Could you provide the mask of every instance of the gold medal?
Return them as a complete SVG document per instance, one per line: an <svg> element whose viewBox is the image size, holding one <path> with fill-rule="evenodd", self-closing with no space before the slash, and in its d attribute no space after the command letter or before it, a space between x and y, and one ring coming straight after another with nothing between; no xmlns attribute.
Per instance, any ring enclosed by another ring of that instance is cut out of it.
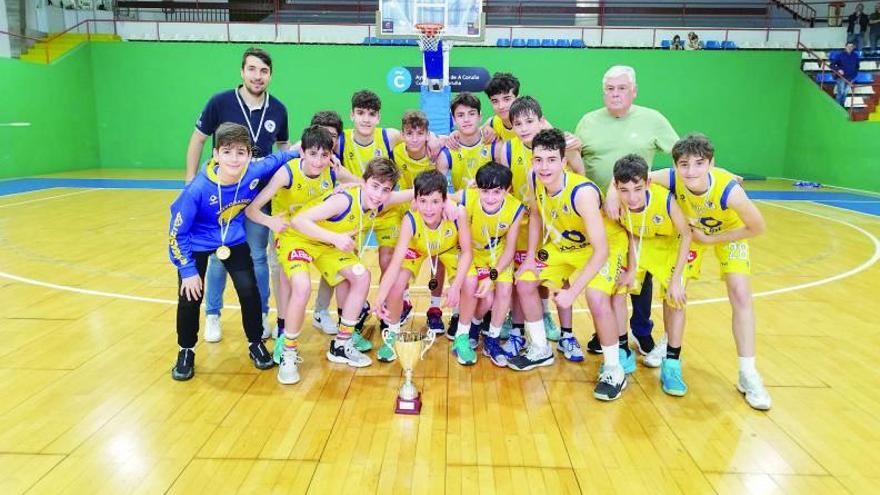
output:
<svg viewBox="0 0 880 495"><path fill-rule="evenodd" d="M545 249L540 249L537 253L537 257L539 261L546 262L549 258L549 254L547 250Z"/></svg>
<svg viewBox="0 0 880 495"><path fill-rule="evenodd" d="M225 260L229 258L231 254L230 248L224 245L222 245L216 249L215 253L218 259Z"/></svg>
<svg viewBox="0 0 880 495"><path fill-rule="evenodd" d="M362 275L367 271L365 267L362 263L358 263L352 266L352 273L357 276L361 276Z"/></svg>
<svg viewBox="0 0 880 495"><path fill-rule="evenodd" d="M432 291L436 289L439 285L439 284L436 278L431 278L428 284L428 288Z"/></svg>

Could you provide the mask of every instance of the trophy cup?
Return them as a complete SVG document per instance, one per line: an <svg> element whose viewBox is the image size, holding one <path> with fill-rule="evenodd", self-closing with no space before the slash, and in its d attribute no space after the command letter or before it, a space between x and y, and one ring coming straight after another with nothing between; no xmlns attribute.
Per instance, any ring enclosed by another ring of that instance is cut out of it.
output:
<svg viewBox="0 0 880 495"><path fill-rule="evenodd" d="M382 333L383 340L393 348L399 362L404 371L405 381L401 387L396 402L395 413L400 414L419 415L421 406L420 394L412 380L414 367L419 360L423 359L426 352L433 345L436 335L425 327L418 330L411 329L401 330L397 335L393 345L390 343L391 337L387 329Z"/></svg>

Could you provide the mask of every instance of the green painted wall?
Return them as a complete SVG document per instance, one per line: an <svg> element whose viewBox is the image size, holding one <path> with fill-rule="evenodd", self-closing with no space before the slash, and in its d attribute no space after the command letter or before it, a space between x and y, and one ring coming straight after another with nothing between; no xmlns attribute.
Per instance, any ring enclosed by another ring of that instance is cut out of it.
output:
<svg viewBox="0 0 880 495"><path fill-rule="evenodd" d="M601 76L613 63L634 65L640 82L637 103L662 110L679 132L702 131L717 141L719 163L735 171L782 175L793 69L797 67L798 55L790 52L732 53L715 52L675 53L647 50L508 50L456 47L452 53L454 66L485 66L490 72L506 70L516 73L523 84L522 94L531 94L540 100L547 116L555 125L571 130L585 112L601 106ZM240 55L247 45L229 44L130 42L93 44L94 77L101 162L104 167L154 167L182 169L187 143L200 110L211 94L239 84ZM383 99L382 126L398 127L401 112L419 105L416 93L394 94L387 89L385 75L392 66L420 64L420 52L411 47L269 45L275 68L270 91L289 107L292 133L296 136L316 110L335 109L346 119L350 111L349 99L354 90L373 88ZM489 115L492 109L484 98L484 114ZM670 162L662 156L658 164Z"/></svg>
<svg viewBox="0 0 880 495"><path fill-rule="evenodd" d="M838 186L880 192L880 122L852 122L841 107L832 99L818 90L816 84L804 75L798 73L794 82L792 96L792 110L790 115L787 159L784 176L792 178L802 178Z"/></svg>
<svg viewBox="0 0 880 495"><path fill-rule="evenodd" d="M17 122L31 122L31 127L0 127L0 178L17 177L80 169L96 168L100 165L98 157L91 51L89 46L83 45L50 66L29 63L0 57L0 123Z"/></svg>

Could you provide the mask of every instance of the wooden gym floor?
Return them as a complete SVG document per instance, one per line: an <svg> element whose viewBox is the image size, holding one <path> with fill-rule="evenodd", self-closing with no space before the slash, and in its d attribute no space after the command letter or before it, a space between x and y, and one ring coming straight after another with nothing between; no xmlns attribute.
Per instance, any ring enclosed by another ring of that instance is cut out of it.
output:
<svg viewBox="0 0 880 495"><path fill-rule="evenodd" d="M685 398L668 397L658 388L657 371L639 366L621 400L602 404L591 396L600 359L593 355L578 365L559 359L553 367L522 373L496 368L483 356L476 367L463 368L450 358L448 340L440 339L416 372L426 405L418 418L393 414L394 397L401 381L399 364L378 364L359 370L329 363L323 356L329 339L307 324L303 331L302 383L292 386L278 385L274 371L258 372L248 361L237 309L224 310L222 343L197 345L196 379L184 383L172 382L169 371L175 358L175 274L165 252L169 207L179 183L164 189L106 189L119 183L57 182L51 187L0 196L0 475L0 493L539 493L802 494L877 493L880 459L880 375L876 371L880 342L876 314L880 217L843 208L877 207L877 197L822 190L799 197L785 181L746 183L759 200L769 231L753 242L754 288L758 319L759 365L774 401L768 413L751 410L736 391L737 364L730 329L730 312L715 264L709 261L703 279L692 284L682 360L690 391ZM86 171L65 178L172 179L177 173ZM593 330L587 312L580 308L574 325L582 344ZM416 306L423 312L427 298L424 288L412 290ZM798 199L827 193L826 205Z"/></svg>

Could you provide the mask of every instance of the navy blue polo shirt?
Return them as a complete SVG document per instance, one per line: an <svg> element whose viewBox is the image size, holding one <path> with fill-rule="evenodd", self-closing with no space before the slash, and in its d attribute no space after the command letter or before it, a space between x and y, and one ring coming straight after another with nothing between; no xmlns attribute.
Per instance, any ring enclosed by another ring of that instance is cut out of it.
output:
<svg viewBox="0 0 880 495"><path fill-rule="evenodd" d="M196 122L196 128L204 134L213 136L219 125L225 122L238 123L248 128L248 123L244 118L247 113L252 135L258 135L255 143L254 158L258 158L272 153L274 144L279 141L284 142L289 141L288 118L286 108L281 102L270 94L265 109L265 116L263 116L263 107L250 110L242 98L235 89L214 94L208 102Z"/></svg>

